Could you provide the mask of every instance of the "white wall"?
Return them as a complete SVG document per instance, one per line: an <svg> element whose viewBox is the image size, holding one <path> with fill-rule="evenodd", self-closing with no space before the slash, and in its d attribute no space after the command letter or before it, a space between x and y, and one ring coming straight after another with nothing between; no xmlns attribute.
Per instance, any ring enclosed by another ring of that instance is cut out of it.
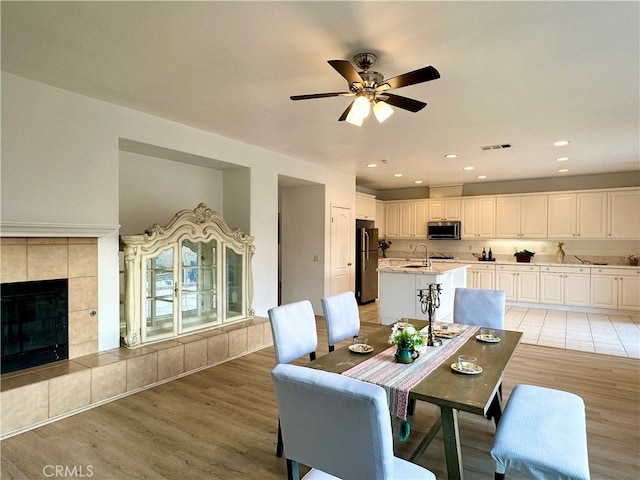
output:
<svg viewBox="0 0 640 480"><path fill-rule="evenodd" d="M121 151L119 155L119 212L120 234L138 234L155 224L166 225L177 212L184 209L192 210L202 202L213 210L223 214L223 176L221 171L215 169L181 163L169 160Z"/></svg>
<svg viewBox="0 0 640 480"><path fill-rule="evenodd" d="M321 315L322 311L320 299L324 296L324 280L323 275L325 243L324 229L325 205L324 199L325 195L324 186L283 187L281 195L281 237L282 265L282 304L308 299L312 304L316 314Z"/></svg>
<svg viewBox="0 0 640 480"><path fill-rule="evenodd" d="M253 265L255 288L254 307L258 316L266 316L267 309L277 305L277 220L278 174L325 184L325 201L354 207L355 177L167 120L55 88L2 72L2 137L1 222L15 222L112 225L119 223L119 138L126 139L250 168L250 234L255 237L256 252ZM100 346L113 344L119 318L116 280L118 276L117 242L106 239L99 242L99 276L100 334L109 338L100 338ZM325 208L325 227L328 222Z"/></svg>

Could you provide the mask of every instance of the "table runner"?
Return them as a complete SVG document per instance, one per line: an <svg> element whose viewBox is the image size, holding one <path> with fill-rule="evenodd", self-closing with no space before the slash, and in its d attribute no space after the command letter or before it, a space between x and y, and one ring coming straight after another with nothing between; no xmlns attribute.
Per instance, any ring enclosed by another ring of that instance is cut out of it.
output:
<svg viewBox="0 0 640 480"><path fill-rule="evenodd" d="M406 422L409 393L410 389L416 385L452 355L472 336L480 329L476 326L467 326L466 332L452 339L442 339L443 345L436 347L422 347L419 358L410 364L396 363L394 355L398 347L393 345L371 358L359 364L344 372L343 375L376 384L383 387L387 393L390 411L393 415ZM427 331L427 326L422 330Z"/></svg>

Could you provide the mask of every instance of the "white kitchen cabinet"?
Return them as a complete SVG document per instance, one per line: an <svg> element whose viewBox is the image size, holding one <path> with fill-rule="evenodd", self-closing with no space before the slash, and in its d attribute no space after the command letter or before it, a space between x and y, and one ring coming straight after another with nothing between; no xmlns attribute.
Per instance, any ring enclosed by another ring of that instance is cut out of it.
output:
<svg viewBox="0 0 640 480"><path fill-rule="evenodd" d="M588 267L570 266L540 266L540 303L547 304L582 306L588 307L590 294L590 270Z"/></svg>
<svg viewBox="0 0 640 480"><path fill-rule="evenodd" d="M356 192L356 218L366 220L376 220L376 205L375 196L370 195Z"/></svg>
<svg viewBox="0 0 640 480"><path fill-rule="evenodd" d="M607 211L608 197L606 192L594 192L592 193L578 193L576 196L577 200L576 225L577 238L591 239L606 238L607 228Z"/></svg>
<svg viewBox="0 0 640 480"><path fill-rule="evenodd" d="M375 225L378 230L378 238L386 238L386 209L385 202L378 200L375 201L376 207Z"/></svg>
<svg viewBox="0 0 640 480"><path fill-rule="evenodd" d="M428 206L428 200L422 201L416 201L413 203L414 227L414 236L426 239L427 237Z"/></svg>
<svg viewBox="0 0 640 480"><path fill-rule="evenodd" d="M608 232L607 237L614 239L627 239L638 240L640 237L640 189L630 190L616 191L608 193Z"/></svg>
<svg viewBox="0 0 640 480"><path fill-rule="evenodd" d="M461 219L460 204L460 199L433 199L428 201L429 207L429 221L448 221L459 220Z"/></svg>
<svg viewBox="0 0 640 480"><path fill-rule="evenodd" d="M547 195L528 195L526 196L505 196L496 198L496 238L547 238Z"/></svg>
<svg viewBox="0 0 640 480"><path fill-rule="evenodd" d="M400 230L400 202L392 202L386 202L386 216L386 238L398 238Z"/></svg>
<svg viewBox="0 0 640 480"><path fill-rule="evenodd" d="M495 238L495 227L496 197L487 197L485 198L473 198L461 200L461 226L462 230L461 234L462 238L468 239L477 238Z"/></svg>
<svg viewBox="0 0 640 480"><path fill-rule="evenodd" d="M426 239L426 224L427 208L428 202L426 201L400 201L386 202L386 236L389 238L414 238L418 237Z"/></svg>
<svg viewBox="0 0 640 480"><path fill-rule="evenodd" d="M467 270L467 286L470 288L478 288L491 290L495 289L495 264L484 262L477 264L471 264Z"/></svg>
<svg viewBox="0 0 640 480"><path fill-rule="evenodd" d="M540 268L536 265L497 265L495 274L496 282L496 289L505 291L505 299L509 301L516 301L532 303L540 303L539 288Z"/></svg>
<svg viewBox="0 0 640 480"><path fill-rule="evenodd" d="M640 269L604 268L599 268L591 267L591 300L590 304L592 307L625 310L640 310Z"/></svg>
<svg viewBox="0 0 640 480"><path fill-rule="evenodd" d="M399 206L400 206L399 217L399 236L402 238L411 238L415 236L415 227L414 210L414 206L413 202L401 202Z"/></svg>
<svg viewBox="0 0 640 480"><path fill-rule="evenodd" d="M590 239L605 238L607 230L607 192L573 193L565 193L548 195L548 238L579 238Z"/></svg>

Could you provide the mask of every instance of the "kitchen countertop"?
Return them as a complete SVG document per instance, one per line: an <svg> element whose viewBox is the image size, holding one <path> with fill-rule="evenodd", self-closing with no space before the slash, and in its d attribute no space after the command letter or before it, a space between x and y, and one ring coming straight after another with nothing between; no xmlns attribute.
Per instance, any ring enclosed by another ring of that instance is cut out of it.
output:
<svg viewBox="0 0 640 480"><path fill-rule="evenodd" d="M640 269L640 266L631 266L627 264L614 264L600 265L576 262L572 263L567 262L561 263L545 261L519 262L512 260L480 261L476 259L465 259L461 258L447 259L435 259L431 258L432 264L459 264L478 265L482 264L505 265L524 265L562 267L608 268ZM388 257L384 259L379 259L379 261L405 261L409 265L423 262L424 258L414 258ZM381 268L400 268L398 267L378 267ZM411 268L407 270L420 270L416 268Z"/></svg>
<svg viewBox="0 0 640 480"><path fill-rule="evenodd" d="M412 265L408 267L405 265L391 266L380 266L377 270L381 272L412 274L426 275L431 274L443 274L452 271L467 268L468 264L465 262L456 263L458 262L432 262L432 266L430 267L423 266L420 262L414 262L408 261L407 265Z"/></svg>

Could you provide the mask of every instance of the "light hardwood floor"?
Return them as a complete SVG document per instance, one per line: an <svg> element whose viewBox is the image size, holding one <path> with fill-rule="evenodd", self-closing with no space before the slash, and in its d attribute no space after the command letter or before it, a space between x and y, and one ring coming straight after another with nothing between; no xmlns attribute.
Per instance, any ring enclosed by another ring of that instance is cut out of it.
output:
<svg viewBox="0 0 640 480"><path fill-rule="evenodd" d="M54 469L96 479L232 479L286 479L285 460L275 457L277 415L270 374L275 363L273 348L267 348L238 359L227 362L2 441L1 446L1 479L26 479L53 478ZM506 397L516 383L528 383L571 391L583 397L586 404L590 463L592 479L637 480L640 467L640 362L635 359L521 343L506 374L504 392ZM459 418L466 480L491 479L494 466L489 454L495 429L492 422L481 417L462 413ZM409 441L402 443L396 441L395 450L398 456L407 458L438 414L436 407L418 401ZM439 479L446 479L441 432L418 462L436 473ZM327 352L324 321L318 318L319 356ZM365 334L380 326L374 322L361 325Z"/></svg>

